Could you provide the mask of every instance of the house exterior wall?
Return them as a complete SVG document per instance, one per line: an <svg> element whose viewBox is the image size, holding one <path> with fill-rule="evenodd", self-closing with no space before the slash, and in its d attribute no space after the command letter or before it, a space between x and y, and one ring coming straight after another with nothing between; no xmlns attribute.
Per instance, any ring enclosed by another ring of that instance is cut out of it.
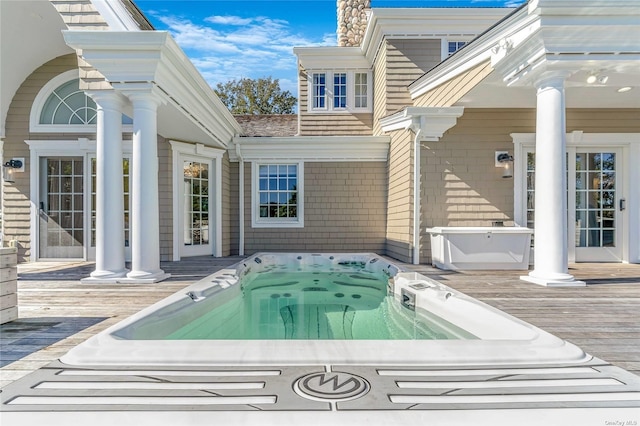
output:
<svg viewBox="0 0 640 426"><path fill-rule="evenodd" d="M374 135L382 134L377 120L412 104L411 97L407 86L441 61L441 43L440 39L426 40L387 39L382 44L374 65L374 117L376 122L374 126Z"/></svg>
<svg viewBox="0 0 640 426"><path fill-rule="evenodd" d="M448 107L453 105L492 72L490 61L479 64L467 72L461 74L445 83L414 99L413 104L418 107Z"/></svg>
<svg viewBox="0 0 640 426"><path fill-rule="evenodd" d="M62 133L48 134L44 133L30 134L29 119L32 105L38 93L45 84L54 77L64 72L77 67L76 55L70 54L55 59L44 64L27 77L17 91L10 105L7 116L3 155L5 159L16 158L25 158L25 172L16 174L15 184L4 184L3 207L3 215L4 237L6 241L14 239L18 244L18 262L24 262L29 260L33 247L30 237L30 182L29 177L30 171L33 166L30 162L30 152L25 140L33 139L46 140L61 140L65 139L76 140L81 137L94 138L93 134L68 134Z"/></svg>
<svg viewBox="0 0 640 426"><path fill-rule="evenodd" d="M392 257L410 263L412 254L413 216L413 138L412 133L406 130L392 131L388 165L388 193L386 239L386 254Z"/></svg>
<svg viewBox="0 0 640 426"><path fill-rule="evenodd" d="M421 215L421 263L430 262L430 240L425 228L436 226L491 226L493 221L503 221L505 226L514 225L513 180L501 178L502 170L494 165L495 150L506 150L513 152L511 133L534 133L536 128L536 109L467 109L456 125L437 142L422 142L421 157ZM568 109L566 117L567 132L580 131L587 133L630 133L640 131L637 110L621 109Z"/></svg>
<svg viewBox="0 0 640 426"><path fill-rule="evenodd" d="M93 5L90 0L49 0L61 16L64 22L70 29L79 30L108 30L108 24Z"/></svg>
<svg viewBox="0 0 640 426"><path fill-rule="evenodd" d="M28 76L14 96L7 115L6 133L3 158L25 158L25 172L15 174L16 182L11 184L4 184L3 192L3 215L4 237L5 241L14 240L18 241L18 262L28 262L37 243L31 241L31 232L30 213L31 209L30 194L30 172L35 165L30 163L30 149L24 140L62 140L77 141L80 137L95 141L95 133L31 133L29 127L29 119L33 102L43 86L56 76L69 70L77 69L77 57L73 53L55 59L41 66ZM166 261L172 258L173 251L172 168L172 156L170 144L163 137L158 137L159 185L160 260ZM122 139L130 139L132 135L124 133ZM85 185L90 185L89 181L85 179Z"/></svg>
<svg viewBox="0 0 640 426"><path fill-rule="evenodd" d="M228 256L231 254L232 228L232 217L233 205L237 206L237 202L232 202L232 198L231 190L232 186L231 181L233 179L230 173L231 171L231 162L230 164L228 153L225 153L221 162L222 168L221 172L222 180L222 192L221 196L222 208L222 246L221 251L222 256ZM237 172L235 175L237 180Z"/></svg>
<svg viewBox="0 0 640 426"><path fill-rule="evenodd" d="M386 200L386 164L382 162L347 162L331 163L309 162L304 164L304 228L251 228L251 163L245 163L245 254L249 255L260 251L349 252L370 252L383 253L385 248Z"/></svg>
<svg viewBox="0 0 640 426"><path fill-rule="evenodd" d="M173 196L172 173L173 171L171 146L167 139L158 136L158 155L159 167L158 171L159 211L160 237L160 261L171 261L173 254Z"/></svg>
<svg viewBox="0 0 640 426"><path fill-rule="evenodd" d="M239 183L239 162L229 162L229 199L228 206L229 216L228 223L230 233L229 238L229 245L230 255L235 255L239 254L240 220L239 207L240 197L245 196L245 201L247 192L245 187L245 193L244 195L240 194Z"/></svg>
<svg viewBox="0 0 640 426"><path fill-rule="evenodd" d="M383 135L379 119L388 115L387 108L386 79L387 81L387 50L386 41L382 43L373 65L373 116L374 120L373 129L373 135Z"/></svg>
<svg viewBox="0 0 640 426"><path fill-rule="evenodd" d="M371 135L373 123L373 118L371 113L360 113L356 114L346 113L310 113L308 109L309 96L308 79L306 71L300 67L299 74L299 106L300 124L299 135L304 136L352 135Z"/></svg>

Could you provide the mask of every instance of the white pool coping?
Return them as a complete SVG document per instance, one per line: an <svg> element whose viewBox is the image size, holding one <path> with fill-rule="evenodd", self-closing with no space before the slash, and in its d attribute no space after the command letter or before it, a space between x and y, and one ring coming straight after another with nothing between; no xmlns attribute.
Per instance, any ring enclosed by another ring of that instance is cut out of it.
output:
<svg viewBox="0 0 640 426"><path fill-rule="evenodd" d="M542 330L420 274L403 272L392 263L374 254L342 254L338 253L316 254L274 254L260 253L216 273L147 308L78 345L60 359L67 365L112 365L121 366L150 365L200 366L217 365L305 365L312 364L379 365L408 364L457 367L469 365L491 366L570 363L578 365L592 358L579 348ZM254 268L266 266L262 261L257 265L251 261L257 257L268 263L271 256L293 258L300 257L302 262L321 262L337 261L344 258L359 259L376 259L394 274L394 292L399 295L404 289L414 293L416 307L427 309L477 336L480 340L191 340L130 340L117 337L140 321L150 321L159 310L171 305L194 303L193 299L205 297L222 297L233 292L233 288L249 265Z"/></svg>

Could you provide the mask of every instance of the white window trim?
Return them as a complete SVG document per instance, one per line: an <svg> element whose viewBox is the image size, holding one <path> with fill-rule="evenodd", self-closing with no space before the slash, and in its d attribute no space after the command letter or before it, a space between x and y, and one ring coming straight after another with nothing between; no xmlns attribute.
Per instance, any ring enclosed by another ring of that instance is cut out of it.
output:
<svg viewBox="0 0 640 426"><path fill-rule="evenodd" d="M209 237L212 244L212 255L215 257L222 257L222 160L225 150L208 147L201 144L193 144L169 140L172 148L173 182L173 261L179 261L181 256L182 242L182 218L180 192L178 189L183 178L182 173L183 169L181 163L183 156L199 158L205 161L213 161L215 170L212 177L214 180L212 189L216 192L211 198L215 201L215 206L214 210L209 212L211 219L215 220L215 225L211 228L213 235Z"/></svg>
<svg viewBox="0 0 640 426"><path fill-rule="evenodd" d="M252 228L304 228L304 161L299 161L273 160L271 161L256 161L252 162L252 176L251 205ZM298 193L297 197L298 203L297 209L298 217L294 219L292 218L262 218L258 217L259 211L259 165L270 165L272 164L278 164L297 165L298 169Z"/></svg>
<svg viewBox="0 0 640 426"><path fill-rule="evenodd" d="M39 232L39 209L38 202L40 194L39 162L41 157L66 156L84 157L84 177L90 179L90 158L96 157L96 141L85 138L80 138L76 140L24 140L30 151L29 165L30 181L30 238L31 244L30 261L35 263L39 258L38 236ZM89 255L90 243L90 211L91 187L85 178L84 192L84 227L85 231L83 245L83 259L87 259ZM123 156L132 157L132 141L126 139L123 143Z"/></svg>
<svg viewBox="0 0 640 426"><path fill-rule="evenodd" d="M622 257L624 263L640 263L640 185L633 185L633 182L640 182L640 170L633 160L640 157L640 133L583 133L581 130L566 134L566 140L567 152L574 151L578 148L591 146L617 148L622 150L622 165L621 197L626 199L627 205L622 217L626 228L622 238ZM526 226L526 153L535 151L535 133L511 133L514 145L514 220L517 225ZM576 255L569 252L570 259ZM571 235L570 223L567 232ZM574 249L571 244L567 244L570 249ZM568 205L576 204L570 200Z"/></svg>
<svg viewBox="0 0 640 426"><path fill-rule="evenodd" d="M84 125L44 124L40 124L40 118L43 107L51 94L60 86L72 80L80 78L78 69L73 69L60 74L48 81L40 90L35 98L30 111L29 126L30 132L37 133L95 133L97 130L97 125L93 124ZM133 128L132 124L123 124L122 127L123 132L132 132Z"/></svg>
<svg viewBox="0 0 640 426"><path fill-rule="evenodd" d="M448 49L449 42L463 42L467 45L473 38L461 37L457 37L451 37L447 38L447 37L441 39L441 60L444 60L456 52L449 53Z"/></svg>
<svg viewBox="0 0 640 426"><path fill-rule="evenodd" d="M333 70L309 70L308 75L307 108L309 113L368 113L372 112L372 96L373 88L372 73L370 70L362 69L349 70L335 69ZM347 104L346 108L337 108L333 106L334 84L334 74L347 73ZM355 108L355 73L367 74L367 108ZM325 108L314 108L314 93L313 74L324 73L326 77L325 104Z"/></svg>

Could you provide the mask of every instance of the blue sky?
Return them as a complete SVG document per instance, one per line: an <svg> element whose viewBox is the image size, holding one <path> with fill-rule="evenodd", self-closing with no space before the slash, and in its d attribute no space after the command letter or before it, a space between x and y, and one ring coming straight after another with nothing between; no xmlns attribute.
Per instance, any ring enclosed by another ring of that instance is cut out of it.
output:
<svg viewBox="0 0 640 426"><path fill-rule="evenodd" d="M158 30L168 30L212 87L233 79L271 77L279 79L281 88L297 96L296 58L291 49L296 46L336 46L336 0L233 0L135 0L138 6ZM525 0L372 0L372 7L514 7L523 4Z"/></svg>

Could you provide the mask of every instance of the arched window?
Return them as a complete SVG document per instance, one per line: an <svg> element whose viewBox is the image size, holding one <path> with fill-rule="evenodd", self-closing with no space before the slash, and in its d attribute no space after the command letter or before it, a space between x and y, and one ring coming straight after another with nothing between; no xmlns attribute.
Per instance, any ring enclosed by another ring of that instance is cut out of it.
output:
<svg viewBox="0 0 640 426"><path fill-rule="evenodd" d="M96 103L90 98L83 91L79 89L79 79L74 79L63 84L55 89L49 96L45 102L40 114L39 124L44 125L81 125L96 124Z"/></svg>
<svg viewBox="0 0 640 426"><path fill-rule="evenodd" d="M30 117L30 131L46 133L91 133L96 131L96 122L97 110L96 103L79 88L79 82L78 69L65 72L55 77L43 86L36 97L32 106ZM124 115L122 122L125 126L124 131L132 124L132 119Z"/></svg>

